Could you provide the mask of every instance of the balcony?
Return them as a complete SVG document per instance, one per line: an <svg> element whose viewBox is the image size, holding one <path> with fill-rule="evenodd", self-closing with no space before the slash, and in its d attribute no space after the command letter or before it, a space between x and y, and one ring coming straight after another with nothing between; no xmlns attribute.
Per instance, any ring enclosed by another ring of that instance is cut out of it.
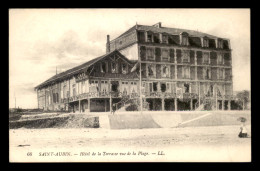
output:
<svg viewBox="0 0 260 171"><path fill-rule="evenodd" d="M70 97L61 99L61 103L67 103L85 99L92 98L120 98L133 99L140 98L139 93L133 93L127 94L123 92L93 92L89 93L86 93L75 96ZM185 93L176 95L176 93L166 92L144 92L142 95L143 98L173 98L194 99L198 98L198 95L194 93Z"/></svg>

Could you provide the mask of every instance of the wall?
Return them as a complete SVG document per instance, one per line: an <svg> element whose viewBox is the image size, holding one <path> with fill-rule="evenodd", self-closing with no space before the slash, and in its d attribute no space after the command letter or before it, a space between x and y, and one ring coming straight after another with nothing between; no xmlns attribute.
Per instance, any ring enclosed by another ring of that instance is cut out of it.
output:
<svg viewBox="0 0 260 171"><path fill-rule="evenodd" d="M132 45L126 48L119 51L119 52L125 56L130 60L138 60L138 46L139 45L136 44Z"/></svg>
<svg viewBox="0 0 260 171"><path fill-rule="evenodd" d="M137 41L137 38L136 31L134 31L126 35L111 41L110 42L110 51L114 51L113 50L122 48L127 46Z"/></svg>

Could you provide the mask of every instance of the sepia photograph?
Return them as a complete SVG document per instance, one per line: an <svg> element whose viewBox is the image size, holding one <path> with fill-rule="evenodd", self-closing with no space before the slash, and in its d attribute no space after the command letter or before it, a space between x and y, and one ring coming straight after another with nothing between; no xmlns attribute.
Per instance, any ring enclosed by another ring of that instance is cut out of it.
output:
<svg viewBox="0 0 260 171"><path fill-rule="evenodd" d="M9 10L9 163L21 163L112 162L251 162L251 97L250 48L250 9L227 8L223 9L185 8L165 8L111 9L93 8L40 9L13 8Z"/></svg>

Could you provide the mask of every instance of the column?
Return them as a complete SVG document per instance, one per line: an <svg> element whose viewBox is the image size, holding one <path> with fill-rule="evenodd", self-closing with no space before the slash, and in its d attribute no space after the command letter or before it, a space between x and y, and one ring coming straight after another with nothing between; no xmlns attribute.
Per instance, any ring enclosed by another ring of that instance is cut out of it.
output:
<svg viewBox="0 0 260 171"><path fill-rule="evenodd" d="M228 110L231 110L231 100L228 100Z"/></svg>
<svg viewBox="0 0 260 171"><path fill-rule="evenodd" d="M40 100L39 100L39 92L41 90L37 89L37 102L38 102L38 109L39 109L39 103L40 103ZM15 108L16 108L16 104L15 104ZM15 102L15 103L17 103Z"/></svg>
<svg viewBox="0 0 260 171"><path fill-rule="evenodd" d="M110 105L110 112L112 115L112 100L111 87L111 79L109 79L109 88L110 100L109 99Z"/></svg>
<svg viewBox="0 0 260 171"><path fill-rule="evenodd" d="M88 98L88 112L90 112L90 98Z"/></svg>
<svg viewBox="0 0 260 171"><path fill-rule="evenodd" d="M153 97L153 110L155 110L155 99Z"/></svg>
<svg viewBox="0 0 260 171"><path fill-rule="evenodd" d="M195 80L198 80L197 75L197 56L196 52L198 51L194 51L195 65Z"/></svg>
<svg viewBox="0 0 260 171"><path fill-rule="evenodd" d="M81 100L79 100L79 113L81 113Z"/></svg>
<svg viewBox="0 0 260 171"><path fill-rule="evenodd" d="M163 42L162 35L163 37L162 33L159 33L159 38L160 42Z"/></svg>
<svg viewBox="0 0 260 171"><path fill-rule="evenodd" d="M105 101L105 111L106 113L107 103L107 99L103 100Z"/></svg>
<svg viewBox="0 0 260 171"><path fill-rule="evenodd" d="M198 82L198 84L199 92L198 90L199 94L198 92L199 98L199 107L201 104L200 100L201 102L200 97L200 93L201 95L200 90L200 82Z"/></svg>
<svg viewBox="0 0 260 171"><path fill-rule="evenodd" d="M166 110L165 109L165 100L166 99L162 98L162 111Z"/></svg>
<svg viewBox="0 0 260 171"><path fill-rule="evenodd" d="M177 111L178 110L177 105L177 96L174 100L175 106L175 111Z"/></svg>
<svg viewBox="0 0 260 171"><path fill-rule="evenodd" d="M174 56L175 70L175 78L177 81L177 58L176 49L174 49Z"/></svg>
<svg viewBox="0 0 260 171"><path fill-rule="evenodd" d="M222 100L222 110L224 110L224 106L225 100Z"/></svg>
<svg viewBox="0 0 260 171"><path fill-rule="evenodd" d="M193 99L191 97L190 105L190 109L192 112L193 108Z"/></svg>
<svg viewBox="0 0 260 171"><path fill-rule="evenodd" d="M218 103L218 92L217 85L215 85L215 92L216 100L215 98L216 102L215 101L216 104L216 109L217 111L219 106Z"/></svg>
<svg viewBox="0 0 260 171"><path fill-rule="evenodd" d="M145 42L147 42L147 35L148 35L146 31L145 33Z"/></svg>
<svg viewBox="0 0 260 171"><path fill-rule="evenodd" d="M112 95L110 90L110 113L112 113Z"/></svg>

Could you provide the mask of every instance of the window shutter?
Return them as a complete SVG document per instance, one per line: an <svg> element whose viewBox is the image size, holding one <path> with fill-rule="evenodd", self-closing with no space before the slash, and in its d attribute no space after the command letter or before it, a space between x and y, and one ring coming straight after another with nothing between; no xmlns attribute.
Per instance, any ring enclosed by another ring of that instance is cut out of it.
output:
<svg viewBox="0 0 260 171"><path fill-rule="evenodd" d="M155 52L156 62L160 62L161 60L161 49L159 48L155 48Z"/></svg>
<svg viewBox="0 0 260 171"><path fill-rule="evenodd" d="M161 65L157 64L159 65L156 65L156 78L161 78Z"/></svg>
<svg viewBox="0 0 260 171"><path fill-rule="evenodd" d="M170 62L173 63L174 63L174 49L170 49Z"/></svg>
<svg viewBox="0 0 260 171"><path fill-rule="evenodd" d="M146 59L146 47L145 46L141 46L140 49L140 56L142 61L145 61Z"/></svg>

